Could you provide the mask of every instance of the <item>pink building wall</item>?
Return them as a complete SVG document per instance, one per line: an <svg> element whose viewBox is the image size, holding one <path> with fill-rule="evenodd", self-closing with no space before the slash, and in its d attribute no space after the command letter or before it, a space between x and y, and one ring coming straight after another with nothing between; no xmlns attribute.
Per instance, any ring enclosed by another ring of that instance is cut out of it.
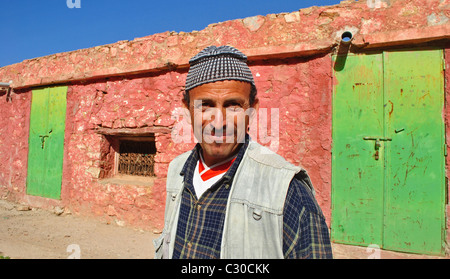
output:
<svg viewBox="0 0 450 279"><path fill-rule="evenodd" d="M67 97L66 130L61 202L26 195L26 175L29 113L31 91L11 95L14 99L10 102L1 101L3 113L10 115L0 123L3 134L13 136L3 139L2 155L0 193L14 200L38 204L44 207L47 202L50 206L63 205L76 213L96 215L103 218L122 220L129 224L142 227L154 226L161 229L163 219L165 195L165 179L169 162L178 155L192 148L195 143L174 143L168 128L172 128L177 122L172 116L177 108L182 108L181 101L187 71L174 71L150 76L123 79L101 80L74 84L69 86ZM330 217L331 169L331 58L327 55L310 59L289 59L289 65L274 65L270 62L260 63L251 66L255 78L261 108L279 108L279 142L275 146L280 154L293 163L301 165L308 170L317 189L318 199L326 215ZM102 146L106 142L105 137L94 130L98 127L116 129L125 128L137 130L157 127L164 132L156 132L155 180L152 187L148 186L102 183ZM17 152L11 154L10 147L16 148Z"/></svg>

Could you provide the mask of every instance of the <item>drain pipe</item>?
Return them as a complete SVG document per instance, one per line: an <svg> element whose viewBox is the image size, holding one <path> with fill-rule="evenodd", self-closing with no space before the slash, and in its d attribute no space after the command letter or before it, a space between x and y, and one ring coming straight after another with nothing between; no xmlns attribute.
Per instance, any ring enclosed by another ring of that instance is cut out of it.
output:
<svg viewBox="0 0 450 279"><path fill-rule="evenodd" d="M337 35L337 40L341 39L340 40L339 45L337 51L337 56L335 61L334 70L336 71L340 71L344 69L347 57L349 51L351 46L351 42L353 39L353 32L348 30L344 30L339 38L339 35Z"/></svg>
<svg viewBox="0 0 450 279"><path fill-rule="evenodd" d="M345 45L346 45L350 44L351 40L352 42L353 36L352 32L348 31L346 31L342 33L341 38L341 43Z"/></svg>

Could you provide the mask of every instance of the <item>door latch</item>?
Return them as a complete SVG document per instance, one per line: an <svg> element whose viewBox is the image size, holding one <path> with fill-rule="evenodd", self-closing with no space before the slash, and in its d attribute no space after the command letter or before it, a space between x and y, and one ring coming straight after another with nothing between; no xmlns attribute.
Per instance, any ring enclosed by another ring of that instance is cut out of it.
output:
<svg viewBox="0 0 450 279"><path fill-rule="evenodd" d="M39 136L41 139L41 148L44 149L44 146L46 138L48 138L49 137L53 130L51 128L47 135L39 135Z"/></svg>
<svg viewBox="0 0 450 279"><path fill-rule="evenodd" d="M379 150L381 146L381 141L392 141L392 139L390 138L384 138L368 137L364 137L363 140L374 140L375 142L375 156L374 154L375 160L378 160L379 158Z"/></svg>
<svg viewBox="0 0 450 279"><path fill-rule="evenodd" d="M362 139L367 140L372 140L387 141L392 141L392 139L390 138L383 138L369 137L365 137Z"/></svg>
<svg viewBox="0 0 450 279"><path fill-rule="evenodd" d="M44 149L45 139L46 138L50 136L47 135L42 135L38 136L41 138L41 148Z"/></svg>

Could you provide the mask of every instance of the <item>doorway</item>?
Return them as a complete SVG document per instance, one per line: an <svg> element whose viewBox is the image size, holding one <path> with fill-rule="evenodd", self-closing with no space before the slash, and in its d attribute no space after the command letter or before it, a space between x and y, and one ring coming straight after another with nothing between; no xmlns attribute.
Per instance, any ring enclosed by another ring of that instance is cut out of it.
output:
<svg viewBox="0 0 450 279"><path fill-rule="evenodd" d="M444 124L442 116L444 101L443 56L442 50L405 50L363 54L350 54L346 57L333 56L333 61L342 65L335 67L334 76L332 134L333 139L332 156L332 217L331 234L333 242L366 246L374 244L384 249L415 253L442 254L445 236L445 162L444 158L445 142Z"/></svg>
<svg viewBox="0 0 450 279"><path fill-rule="evenodd" d="M29 143L29 147L27 177L27 194L55 199L60 199L61 191L62 171L64 148L64 141L66 110L66 100L67 86L37 89L32 91L32 98L30 118Z"/></svg>

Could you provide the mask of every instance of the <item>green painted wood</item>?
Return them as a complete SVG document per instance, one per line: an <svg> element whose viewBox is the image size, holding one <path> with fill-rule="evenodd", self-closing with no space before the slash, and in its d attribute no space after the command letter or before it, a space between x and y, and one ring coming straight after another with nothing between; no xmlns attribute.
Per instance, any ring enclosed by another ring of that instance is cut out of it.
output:
<svg viewBox="0 0 450 279"><path fill-rule="evenodd" d="M62 170L64 147L65 118L66 114L66 100L67 86L47 88L33 90L30 117L29 152L28 158L27 189L27 194L46 197L56 199L60 199L61 192Z"/></svg>
<svg viewBox="0 0 450 279"><path fill-rule="evenodd" d="M393 139L387 148L386 159L390 166L387 171L384 231L384 247L393 250L421 253L443 254L443 247L445 220L445 194L444 125L442 115L444 100L444 85L442 67L443 57L442 50L424 50L422 51L396 51L384 53L385 71L384 77L386 106L385 114L386 124L386 135Z"/></svg>
<svg viewBox="0 0 450 279"><path fill-rule="evenodd" d="M47 154L43 148L41 148L41 139L40 135L46 134L48 123L48 115L47 111L49 94L49 89L47 88L34 90L32 92L32 100L30 116L29 141L28 167L27 170L27 194L42 196L44 193L44 184L46 172L47 158Z"/></svg>
<svg viewBox="0 0 450 279"><path fill-rule="evenodd" d="M334 74L333 113L332 186L332 220L331 233L333 241L364 246L375 244L385 249L417 253L442 254L445 235L445 180L443 102L444 91L442 65L442 50L423 50L419 51L393 51L376 54L348 55L346 59L332 57L336 63ZM378 161L374 155L376 141L371 139L379 138Z"/></svg>
<svg viewBox="0 0 450 279"><path fill-rule="evenodd" d="M382 86L383 82L382 69L382 55L349 55L345 60L345 67L334 73L333 111L332 134L333 139L332 158L332 220L331 233L333 241L348 244L363 245L382 242L383 197L383 190L384 176L382 175L384 167L383 153L379 153L379 159L375 161L375 141L362 139L367 136L378 137L382 136L383 130L383 109ZM339 57L333 57L336 63L342 62Z"/></svg>

